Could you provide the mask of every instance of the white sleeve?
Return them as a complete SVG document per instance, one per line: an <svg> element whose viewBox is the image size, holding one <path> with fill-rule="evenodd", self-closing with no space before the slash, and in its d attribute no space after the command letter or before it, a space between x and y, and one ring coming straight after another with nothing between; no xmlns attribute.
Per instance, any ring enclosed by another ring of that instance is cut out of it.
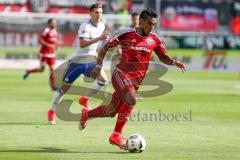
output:
<svg viewBox="0 0 240 160"><path fill-rule="evenodd" d="M46 36L49 31L49 28L45 28L43 32L42 31L42 36Z"/></svg>
<svg viewBox="0 0 240 160"><path fill-rule="evenodd" d="M88 25L86 23L82 23L84 24L80 25L78 33L78 38L81 39L89 39L90 37Z"/></svg>
<svg viewBox="0 0 240 160"><path fill-rule="evenodd" d="M102 23L103 27L103 33L105 31L106 27L104 23Z"/></svg>

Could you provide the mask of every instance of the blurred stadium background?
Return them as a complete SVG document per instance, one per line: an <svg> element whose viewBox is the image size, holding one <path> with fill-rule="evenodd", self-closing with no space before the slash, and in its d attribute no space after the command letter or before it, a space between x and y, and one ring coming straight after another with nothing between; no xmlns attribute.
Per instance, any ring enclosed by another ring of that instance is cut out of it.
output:
<svg viewBox="0 0 240 160"><path fill-rule="evenodd" d="M166 113L188 113L192 111L192 122L130 122L126 129L126 135L137 133L144 135L147 141L147 150L140 155L118 154L123 152L107 144L107 139L114 124L114 120L91 121L86 131L79 133L75 122L71 125L67 122L58 121L56 126L48 126L46 113L51 101L52 94L48 85L48 73L32 75L28 81L23 82L22 77L24 69L39 65L37 57L39 48L38 37L45 25L48 18L53 18L57 19L60 43L60 48L57 52L58 64L62 63L75 51L76 37L79 25L88 18L88 7L92 4L100 1L92 0L0 0L0 129L0 159L85 159L193 159L223 159L239 159L240 107L240 79L240 0L102 0L105 15L103 20L106 24L108 33L114 34L120 26L129 25L130 17L129 13L138 12L147 7L153 8L158 12L159 16L155 32L160 36L171 56L186 63L188 71L182 74L171 68L162 79L174 85L174 90L166 95L158 97L148 98L138 104L137 108L147 113L152 113L160 110ZM76 102L73 112L79 112L79 107ZM67 95L67 98L78 100L77 96ZM96 100L92 100L93 106L100 103ZM154 62L157 57L151 58Z"/></svg>
<svg viewBox="0 0 240 160"><path fill-rule="evenodd" d="M240 47L240 5L239 1L228 0L215 0L211 1L205 0L183 0L179 1L169 0L103 0L105 17L104 15L104 21L107 26L107 31L112 34L116 33L120 26L129 25L130 19L129 13L138 12L147 7L155 8L159 14L158 24L155 31L162 39L171 54L172 50L187 49L193 53L186 57L177 57L184 59L189 66L189 69L209 69L212 65L214 69L233 70L239 70L237 63L238 58L226 56L225 51L220 52L210 60L212 58L195 57L194 50L210 50L231 50L229 54L236 52ZM12 65L2 59L20 60L37 58L38 48L38 38L39 34L43 29L46 24L46 20L51 17L57 19L58 25L59 37L61 44L61 48L58 55L59 59L66 59L67 55L72 53L75 45L76 35L80 24L88 18L88 7L97 0L82 1L84 0L57 0L0 0L0 46L1 68L16 67L29 67L30 63L26 63L19 64L19 61ZM226 63L227 57L231 59Z"/></svg>

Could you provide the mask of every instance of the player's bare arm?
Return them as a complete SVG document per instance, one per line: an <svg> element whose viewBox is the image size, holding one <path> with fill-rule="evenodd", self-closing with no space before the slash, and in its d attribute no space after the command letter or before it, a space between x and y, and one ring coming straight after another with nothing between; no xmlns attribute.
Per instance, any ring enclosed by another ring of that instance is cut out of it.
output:
<svg viewBox="0 0 240 160"><path fill-rule="evenodd" d="M100 73L102 66L103 60L109 48L108 45L108 43L104 45L100 50L98 54L97 63L96 67L92 70L91 75L93 78L97 78L100 74Z"/></svg>
<svg viewBox="0 0 240 160"><path fill-rule="evenodd" d="M101 41L107 39L108 35L109 34L103 33L102 35L96 38L90 39L84 39L80 40L79 44L80 42L80 47L83 48L95 43L99 41Z"/></svg>
<svg viewBox="0 0 240 160"><path fill-rule="evenodd" d="M113 38L109 40L108 43L107 43L103 46L101 48L98 54L97 59L97 63L96 67L92 70L91 75L94 78L98 77L100 75L101 67L102 69L103 60L108 50L117 46L118 44L119 46L119 41L117 41Z"/></svg>
<svg viewBox="0 0 240 160"><path fill-rule="evenodd" d="M182 62L175 60L171 58L167 55L163 55L162 54L158 55L159 60L165 64L170 65L175 65L180 69L182 69L180 70L184 73L186 71L186 67L185 66Z"/></svg>
<svg viewBox="0 0 240 160"><path fill-rule="evenodd" d="M56 40L55 43L55 50L59 50L60 48L61 43L60 40Z"/></svg>

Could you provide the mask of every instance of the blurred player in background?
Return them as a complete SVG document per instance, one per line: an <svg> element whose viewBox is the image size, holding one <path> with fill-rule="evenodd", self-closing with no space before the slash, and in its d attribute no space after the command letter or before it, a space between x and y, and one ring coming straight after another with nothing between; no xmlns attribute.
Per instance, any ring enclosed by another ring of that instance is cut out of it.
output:
<svg viewBox="0 0 240 160"><path fill-rule="evenodd" d="M133 12L131 15L131 24L127 26L124 26L120 27L118 33L125 32L128 30L134 29L134 28L139 26L139 15L141 15L137 12ZM122 50L121 47L118 47L118 54L114 55L111 62L111 68L114 69L116 65L119 61L122 54ZM109 83L111 83L110 80Z"/></svg>
<svg viewBox="0 0 240 160"><path fill-rule="evenodd" d="M139 26L139 13L137 12L133 12L131 15L131 24L128 26L123 26L119 28L119 33L129 30L134 29L134 28ZM120 47L118 48L118 52L121 56L122 51Z"/></svg>
<svg viewBox="0 0 240 160"><path fill-rule="evenodd" d="M103 117L113 117L118 113L117 121L115 126L114 131L109 138L109 142L120 147L121 148L126 149L126 143L123 137L122 133L123 129L127 122L136 103L140 96L137 93L140 85L145 77L147 72L151 54L153 50L158 57L161 62L168 65L174 65L179 68L184 72L185 70L185 65L182 63L169 57L165 48L159 37L154 33L152 31L156 24L157 13L154 10L148 9L141 12L140 17L140 26L122 33L116 35L108 41L108 43L100 50L97 63L96 68L92 70L92 76L98 76L101 71L103 60L105 56L107 51L114 46L121 45L122 49L122 57L116 67L114 72L112 76L112 84L115 91L112 96L111 102L107 105L103 104L91 110L85 107L82 108L82 112L79 125L79 129L83 129L86 127L86 123L88 119Z"/></svg>
<svg viewBox="0 0 240 160"><path fill-rule="evenodd" d="M105 24L102 22L102 18L103 12L102 4L97 3L90 6L90 15L91 19L88 20L80 25L78 33L78 43L77 41L78 48L76 52L70 60L68 60L68 68L66 68L65 72L63 79L63 85L55 93L51 107L48 112L48 120L51 124L55 124L55 109L61 98L69 89L74 81L82 74L86 76L90 76L89 74L91 70L95 68L96 64L97 50L100 42L107 39L108 35L104 32L105 28ZM100 75L94 82L92 88L88 91L87 95L80 98L79 103L85 107L89 107L89 98L104 86L107 80L107 76L103 70L101 70ZM84 58L87 59L86 57L96 57L88 62L82 62Z"/></svg>
<svg viewBox="0 0 240 160"><path fill-rule="evenodd" d="M98 47L102 45L102 43L106 42L107 38L109 37L108 33L102 32L101 29L105 30L105 25L102 21L102 17L103 11L102 4L98 3L95 4L98 8L99 6L98 11L94 10L95 9L94 7L92 11L90 6L90 12L91 20L87 21L88 25L82 25L82 30L80 26L80 31L81 29L82 33L79 33L79 37L83 37L78 39L80 40L80 45L81 47L87 49L88 49L87 54L88 55L98 56L97 55L97 49L99 49ZM96 80L95 80L91 88L88 92L87 95L83 96L79 99L79 104L83 105L85 107L89 107L89 99L103 87L104 87L107 81L107 77L105 72L102 69L101 76ZM91 38L96 37L96 35L100 35L100 32L102 35L98 37L97 38L97 42L94 42L96 41ZM85 51L81 50L76 51L81 54L85 54L86 53L86 49ZM90 40L95 43L87 48L89 41ZM82 47L81 45L82 43L84 46ZM86 45L87 45L86 48L85 45Z"/></svg>
<svg viewBox="0 0 240 160"><path fill-rule="evenodd" d="M139 26L139 13L137 12L133 12L131 15L131 24L128 26L123 26L119 28L119 31L122 31L132 29Z"/></svg>
<svg viewBox="0 0 240 160"><path fill-rule="evenodd" d="M46 63L49 67L50 71L50 86L52 90L55 90L55 83L54 72L53 74L55 62L56 60L54 51L58 49L57 42L57 34L58 34L56 29L57 25L56 20L51 18L47 21L47 25L48 25L43 31L39 39L39 43L41 44L41 47L39 52L40 66L37 68L26 70L25 74L23 75L23 79L26 80L31 73L36 73L43 72L45 69Z"/></svg>

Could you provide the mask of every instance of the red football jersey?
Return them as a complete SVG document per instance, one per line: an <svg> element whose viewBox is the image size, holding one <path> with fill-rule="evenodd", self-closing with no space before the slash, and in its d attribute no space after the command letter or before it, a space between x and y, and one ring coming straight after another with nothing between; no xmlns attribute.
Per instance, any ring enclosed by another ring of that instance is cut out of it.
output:
<svg viewBox="0 0 240 160"><path fill-rule="evenodd" d="M41 36L43 39L45 41L50 44L55 45L56 45L57 37L57 30L55 29L51 29L47 27L48 28L45 28L41 35ZM40 51L41 54L47 57L53 57L54 55L54 49L50 48L46 46L42 45Z"/></svg>
<svg viewBox="0 0 240 160"><path fill-rule="evenodd" d="M152 51L154 51L157 55L161 54L165 55L166 54L166 50L163 44L160 39L156 34L151 32L148 36L144 37L138 34L135 29L132 29L116 35L114 37L109 40L108 45L110 48L120 44L122 49L122 56L120 60L119 64L117 64L116 68L123 72L127 74L132 81L133 82L138 85L140 85L146 74L148 68L151 55Z"/></svg>

